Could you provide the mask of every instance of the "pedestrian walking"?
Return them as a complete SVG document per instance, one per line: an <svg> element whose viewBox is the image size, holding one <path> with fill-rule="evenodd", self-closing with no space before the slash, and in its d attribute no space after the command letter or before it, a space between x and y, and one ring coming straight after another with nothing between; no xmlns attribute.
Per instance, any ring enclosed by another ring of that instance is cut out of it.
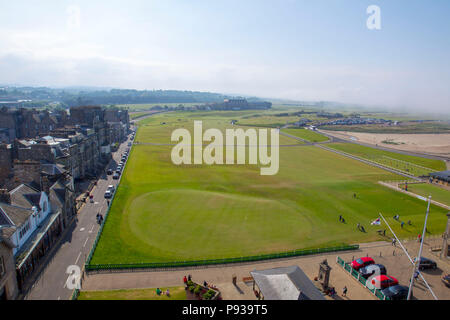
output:
<svg viewBox="0 0 450 320"><path fill-rule="evenodd" d="M396 240L394 237L392 240L392 245L395 246L396 246Z"/></svg>
<svg viewBox="0 0 450 320"><path fill-rule="evenodd" d="M343 217L342 219L342 223L345 223L345 219Z"/></svg>
<svg viewBox="0 0 450 320"><path fill-rule="evenodd" d="M421 240L421 234L419 234L418 237L418 241L420 244Z"/></svg>
<svg viewBox="0 0 450 320"><path fill-rule="evenodd" d="M357 229L360 230L360 223L357 224Z"/></svg>
<svg viewBox="0 0 450 320"><path fill-rule="evenodd" d="M383 236L386 236L386 229L384 229L383 234Z"/></svg>
<svg viewBox="0 0 450 320"><path fill-rule="evenodd" d="M190 274L188 276L188 281L191 281L192 278Z"/></svg>
<svg viewBox="0 0 450 320"><path fill-rule="evenodd" d="M188 281L186 276L184 276L183 278L183 282L186 286Z"/></svg>
<svg viewBox="0 0 450 320"><path fill-rule="evenodd" d="M342 215L339 215L339 221L342 221Z"/></svg>
<svg viewBox="0 0 450 320"><path fill-rule="evenodd" d="M404 224L403 220L401 223L401 228L403 228Z"/></svg>
<svg viewBox="0 0 450 320"><path fill-rule="evenodd" d="M346 297L346 295L348 291L347 287L345 286L344 285L343 292L342 296L345 297Z"/></svg>
<svg viewBox="0 0 450 320"><path fill-rule="evenodd" d="M361 226L361 231L365 233L366 232L363 226Z"/></svg>

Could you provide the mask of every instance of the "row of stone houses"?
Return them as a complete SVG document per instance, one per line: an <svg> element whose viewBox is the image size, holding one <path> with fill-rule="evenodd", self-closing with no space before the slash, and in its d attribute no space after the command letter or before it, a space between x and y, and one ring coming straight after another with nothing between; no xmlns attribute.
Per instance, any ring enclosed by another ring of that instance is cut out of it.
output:
<svg viewBox="0 0 450 320"><path fill-rule="evenodd" d="M0 143L12 143L17 139L35 138L49 135L57 129L66 127L77 126L85 126L94 129L103 140L100 141L101 144L112 142L110 137L118 136L123 138L123 134L129 130L129 118L128 111L113 107L106 108L98 106L83 106L70 108L69 113L65 110L57 110L53 111L19 108L21 109L11 109L4 107L0 110Z"/></svg>
<svg viewBox="0 0 450 320"><path fill-rule="evenodd" d="M10 179L17 179L22 173L37 177L36 166L36 161L49 163L60 164L77 179L82 179L95 176L110 159L111 147L125 140L129 130L129 119L127 111L113 108L107 109L95 106L70 108L70 117L54 117L63 119L63 123L51 128L47 127L37 136L29 135L23 135L21 130L16 130L11 136L15 137L12 142L0 144L0 186L9 186L14 185L15 181ZM5 112L7 118L16 112ZM1 120L3 116L0 112L0 126L5 123ZM23 114L23 110L19 110L16 114ZM21 126L27 126L26 122ZM16 124L10 126L15 128Z"/></svg>
<svg viewBox="0 0 450 320"><path fill-rule="evenodd" d="M59 238L64 229L67 228L76 215L75 204L75 195L72 176L66 175L53 182L43 175L43 182L41 188L36 188L28 184L22 184L10 191L6 189L0 189L0 265L0 299L15 299L22 289L24 283L40 264L41 260Z"/></svg>
<svg viewBox="0 0 450 320"><path fill-rule="evenodd" d="M128 112L113 108L109 109L93 106L70 108L70 114L64 111L53 113L45 111L27 110L1 110L0 115L0 139L5 143L0 143L0 299L16 299L45 256L76 216L76 189L77 181L95 177L102 171L111 158L111 146L125 140L129 129Z"/></svg>

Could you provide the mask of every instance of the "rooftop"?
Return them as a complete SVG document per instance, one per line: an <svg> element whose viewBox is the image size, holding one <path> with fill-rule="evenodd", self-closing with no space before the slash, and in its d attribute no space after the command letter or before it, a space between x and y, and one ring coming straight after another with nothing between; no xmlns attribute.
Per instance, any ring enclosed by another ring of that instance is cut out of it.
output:
<svg viewBox="0 0 450 320"><path fill-rule="evenodd" d="M264 270L250 272L252 276L263 295L265 300L325 300L324 296L320 292L302 270L297 266L290 266Z"/></svg>
<svg viewBox="0 0 450 320"><path fill-rule="evenodd" d="M448 171L434 172L429 175L435 178L449 182L450 182L450 170L446 170Z"/></svg>

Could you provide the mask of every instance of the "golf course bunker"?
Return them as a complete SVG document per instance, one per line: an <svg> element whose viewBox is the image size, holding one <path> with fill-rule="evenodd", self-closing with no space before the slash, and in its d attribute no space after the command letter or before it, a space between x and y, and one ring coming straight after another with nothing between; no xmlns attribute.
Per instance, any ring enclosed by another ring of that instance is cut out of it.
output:
<svg viewBox="0 0 450 320"><path fill-rule="evenodd" d="M139 247L148 255L149 251L154 251L153 261L164 260L182 261L187 260L248 256L248 255L275 252L302 247L301 240L310 235L307 230L311 230L309 223L300 213L290 206L279 201L249 196L189 189L173 189L147 193L134 199L130 206L128 219L131 232L140 242Z"/></svg>

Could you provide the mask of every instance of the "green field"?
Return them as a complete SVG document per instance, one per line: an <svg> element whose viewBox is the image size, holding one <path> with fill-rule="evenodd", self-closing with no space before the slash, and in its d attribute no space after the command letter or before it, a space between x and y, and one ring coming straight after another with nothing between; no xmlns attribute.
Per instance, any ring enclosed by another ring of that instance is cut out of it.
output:
<svg viewBox="0 0 450 320"><path fill-rule="evenodd" d="M195 105L199 105L203 103L145 103L143 104L127 104L117 105L117 107L124 108L128 109L131 112L136 112L147 111L151 110L151 108L158 106L163 107L168 106L166 107L172 108L180 106L180 105L185 107L188 108Z"/></svg>
<svg viewBox="0 0 450 320"><path fill-rule="evenodd" d="M91 264L161 262L238 257L278 252L295 249L312 248L379 240L376 230L386 227L369 225L380 212L384 213L400 236L413 236L422 228L423 216L426 208L424 202L378 185L377 180L400 180L398 176L313 146L300 145L280 148L280 170L276 176L261 176L258 165L189 165L175 166L170 159L171 145L146 145L142 143L169 143L172 129L183 127L191 129L193 120L204 120L204 127L230 128L230 119L240 119L245 112L192 112L155 115L140 122L136 140L141 143L133 146L127 165ZM435 234L443 232L446 219L446 210L432 206L428 230ZM412 225L401 229L399 223L391 218L396 214L412 221ZM368 233L359 232L356 227L359 222L364 226ZM340 223L338 218L341 213L345 218L346 224Z"/></svg>
<svg viewBox="0 0 450 320"><path fill-rule="evenodd" d="M150 112L134 112L136 113L132 113L129 115L130 119L130 120L134 120L135 119L143 116L149 113Z"/></svg>
<svg viewBox="0 0 450 320"><path fill-rule="evenodd" d="M156 288L148 289L140 289L120 290L98 291L81 291L79 296L77 300L187 300L185 287L169 287L170 296L165 295L156 295ZM165 294L167 288L160 288Z"/></svg>
<svg viewBox="0 0 450 320"><path fill-rule="evenodd" d="M333 143L331 144L327 144L328 147L354 155L366 159L385 165L416 176L427 175L432 172L445 170L446 168L444 161L406 155L368 147L351 143Z"/></svg>
<svg viewBox="0 0 450 320"><path fill-rule="evenodd" d="M442 203L446 205L450 206L450 191L434 185L425 183L423 184L409 184L408 187L408 191L422 196L425 197L432 196L432 200ZM399 186L404 189L404 185L403 184Z"/></svg>
<svg viewBox="0 0 450 320"><path fill-rule="evenodd" d="M311 142L322 142L330 140L325 136L319 133L312 130L297 128L286 128L281 131L308 141Z"/></svg>

